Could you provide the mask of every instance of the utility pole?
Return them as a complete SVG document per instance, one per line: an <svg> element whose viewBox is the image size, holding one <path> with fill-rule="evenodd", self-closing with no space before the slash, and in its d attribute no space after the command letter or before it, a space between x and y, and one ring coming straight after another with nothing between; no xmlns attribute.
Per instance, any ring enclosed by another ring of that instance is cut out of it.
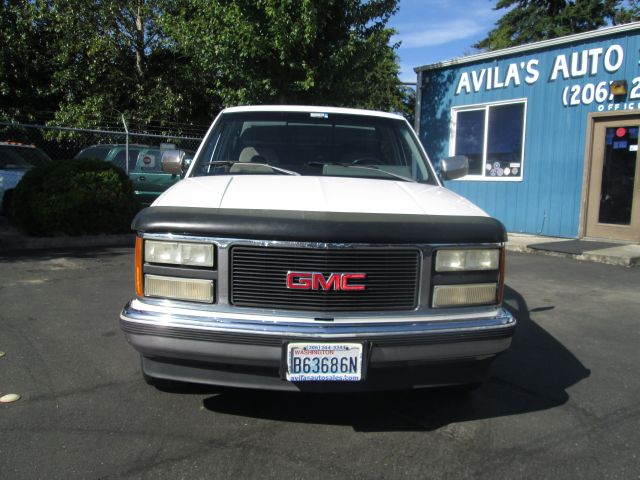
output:
<svg viewBox="0 0 640 480"><path fill-rule="evenodd" d="M126 157L125 162L125 170L128 177L129 173L129 134L126 122L124 116L124 114L121 114L122 123L123 123L126 135L126 140L125 153Z"/></svg>

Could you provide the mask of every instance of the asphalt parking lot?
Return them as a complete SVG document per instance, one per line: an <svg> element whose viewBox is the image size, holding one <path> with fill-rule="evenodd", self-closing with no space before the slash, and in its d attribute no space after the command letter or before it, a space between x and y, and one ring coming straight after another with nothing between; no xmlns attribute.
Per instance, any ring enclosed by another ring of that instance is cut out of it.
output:
<svg viewBox="0 0 640 480"><path fill-rule="evenodd" d="M146 385L140 376L138 355L127 344L118 327L118 314L133 289L133 249L122 248L38 254L32 253L0 257L0 350L7 353L0 360L0 392L22 394L20 401L0 405L0 478L22 479L43 478L389 478L640 478L640 378L637 372L640 361L640 269L579 262L562 258L509 253L507 304L520 321L512 349L496 361L489 382L468 396L438 390L364 395L310 395L200 388L165 392Z"/></svg>

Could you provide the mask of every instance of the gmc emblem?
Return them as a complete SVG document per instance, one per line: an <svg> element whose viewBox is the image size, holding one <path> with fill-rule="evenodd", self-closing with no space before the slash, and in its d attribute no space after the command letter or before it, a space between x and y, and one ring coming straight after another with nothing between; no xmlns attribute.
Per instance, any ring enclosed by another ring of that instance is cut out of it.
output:
<svg viewBox="0 0 640 480"><path fill-rule="evenodd" d="M366 274L360 273L330 273L326 278L323 273L317 272L302 272L288 271L286 279L287 289L316 290L357 291L362 291L366 289L365 285L361 284L351 283L354 281L366 279Z"/></svg>

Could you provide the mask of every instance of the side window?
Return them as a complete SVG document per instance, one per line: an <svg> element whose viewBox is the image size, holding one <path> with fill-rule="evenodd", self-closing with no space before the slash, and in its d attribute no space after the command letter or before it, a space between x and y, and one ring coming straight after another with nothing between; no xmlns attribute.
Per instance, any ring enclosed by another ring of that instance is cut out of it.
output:
<svg viewBox="0 0 640 480"><path fill-rule="evenodd" d="M469 109L453 109L452 142L451 155L466 155L469 160L469 174L465 179L521 180L525 132L524 127L526 106L525 102L514 102L505 104L486 105Z"/></svg>
<svg viewBox="0 0 640 480"><path fill-rule="evenodd" d="M497 106L489 108L487 148L485 163L485 171L491 176L520 177L523 148L524 126L524 103Z"/></svg>
<svg viewBox="0 0 640 480"><path fill-rule="evenodd" d="M239 121L233 121L223 125L214 138L209 139L195 170L192 173L193 176L215 174L218 167L211 164L211 162L230 160L234 161L238 159L239 154L237 145L240 133L245 122Z"/></svg>
<svg viewBox="0 0 640 480"><path fill-rule="evenodd" d="M144 150L139 153L137 157L136 166L136 171L143 172L160 173L162 172L161 165L161 151L157 149L151 149L144 151Z"/></svg>
<svg viewBox="0 0 640 480"><path fill-rule="evenodd" d="M427 181L430 177L426 166L422 158L419 148L408 129L403 129L399 139L403 155L405 159L406 165L411 167L411 176L419 181Z"/></svg>
<svg viewBox="0 0 640 480"><path fill-rule="evenodd" d="M458 112L456 123L455 148L455 154L468 156L469 161L469 175L482 175L484 148L485 116L485 110L480 110Z"/></svg>
<svg viewBox="0 0 640 480"><path fill-rule="evenodd" d="M115 157L113 158L112 163L120 168L124 171L126 171L125 160L126 156L126 152L123 148L123 150L119 150ZM129 171L131 172L135 168L135 164L139 153L139 149L129 149Z"/></svg>
<svg viewBox="0 0 640 480"><path fill-rule="evenodd" d="M120 168L124 171L126 169L125 162L126 154L125 150L120 150L113 159L112 162L114 165Z"/></svg>

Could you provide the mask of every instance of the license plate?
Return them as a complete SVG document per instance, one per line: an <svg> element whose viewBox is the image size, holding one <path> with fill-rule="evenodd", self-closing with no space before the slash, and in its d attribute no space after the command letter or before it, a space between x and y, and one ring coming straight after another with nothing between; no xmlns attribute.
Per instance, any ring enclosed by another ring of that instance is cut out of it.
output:
<svg viewBox="0 0 640 480"><path fill-rule="evenodd" d="M288 343L287 348L287 362L286 379L293 382L312 381L358 381L362 379L363 345L358 343Z"/></svg>

